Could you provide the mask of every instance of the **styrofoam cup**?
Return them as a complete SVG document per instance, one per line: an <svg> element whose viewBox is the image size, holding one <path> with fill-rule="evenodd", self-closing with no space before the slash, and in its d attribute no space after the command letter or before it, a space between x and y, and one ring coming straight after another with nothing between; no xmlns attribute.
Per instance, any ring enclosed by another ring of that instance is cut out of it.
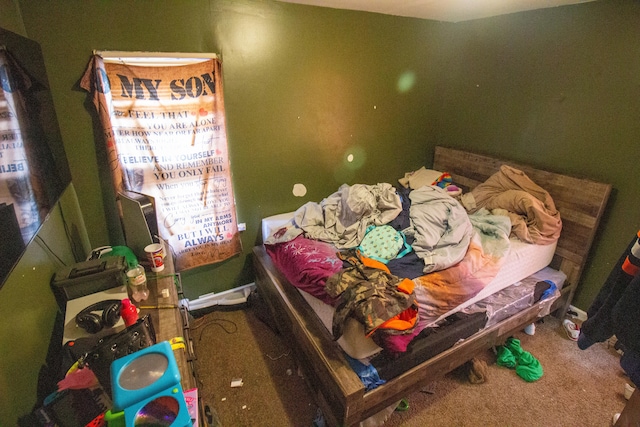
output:
<svg viewBox="0 0 640 427"><path fill-rule="evenodd" d="M164 270L164 249L161 243L154 243L153 244L147 245L144 250L151 265L152 272L158 272Z"/></svg>

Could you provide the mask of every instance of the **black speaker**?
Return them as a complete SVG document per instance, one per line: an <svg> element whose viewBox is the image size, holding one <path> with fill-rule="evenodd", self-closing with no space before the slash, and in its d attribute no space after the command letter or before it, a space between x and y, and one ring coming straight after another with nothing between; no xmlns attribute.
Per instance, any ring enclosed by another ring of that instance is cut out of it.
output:
<svg viewBox="0 0 640 427"><path fill-rule="evenodd" d="M105 328L111 328L117 323L120 318L120 314L121 300L104 300L90 305L79 312L75 318L76 325L80 327L89 333L94 334ZM97 311L102 311L101 315L96 314Z"/></svg>
<svg viewBox="0 0 640 427"><path fill-rule="evenodd" d="M121 218L126 244L130 248L139 259L145 259L146 255L144 248L148 245L157 242L153 236L159 236L154 197L132 191L125 191L118 193L118 198L121 208Z"/></svg>

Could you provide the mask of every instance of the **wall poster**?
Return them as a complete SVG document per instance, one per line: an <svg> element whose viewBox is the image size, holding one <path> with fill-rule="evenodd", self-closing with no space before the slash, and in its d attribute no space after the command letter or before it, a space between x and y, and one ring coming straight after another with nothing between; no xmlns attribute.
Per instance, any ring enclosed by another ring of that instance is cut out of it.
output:
<svg viewBox="0 0 640 427"><path fill-rule="evenodd" d="M114 183L116 191L129 190L154 197L160 237L167 240L176 257L176 267L178 271L225 260L241 252L242 248L238 230L227 145L220 62L217 58L195 59L186 64L182 61L175 65L136 65L128 61L113 61L94 54L81 81L81 86L91 94L102 124Z"/></svg>

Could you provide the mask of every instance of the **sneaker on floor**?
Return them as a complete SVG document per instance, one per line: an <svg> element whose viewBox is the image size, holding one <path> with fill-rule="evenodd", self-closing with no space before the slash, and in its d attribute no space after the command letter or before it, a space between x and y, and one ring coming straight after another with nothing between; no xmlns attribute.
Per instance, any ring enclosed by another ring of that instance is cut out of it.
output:
<svg viewBox="0 0 640 427"><path fill-rule="evenodd" d="M567 334L568 338L572 340L573 341L577 341L579 336L580 332L578 325L566 318L563 322L563 326Z"/></svg>

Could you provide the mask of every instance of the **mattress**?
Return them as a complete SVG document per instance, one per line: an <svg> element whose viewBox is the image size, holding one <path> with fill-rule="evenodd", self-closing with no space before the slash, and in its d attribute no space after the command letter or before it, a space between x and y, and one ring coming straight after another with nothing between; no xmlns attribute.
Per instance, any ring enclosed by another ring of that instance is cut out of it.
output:
<svg viewBox="0 0 640 427"><path fill-rule="evenodd" d="M434 319L419 315L419 329L435 325L447 317L462 310L475 303L535 273L549 265L553 257L557 244L543 245L528 244L516 239L512 239L510 251L504 263L496 277L478 294L464 303ZM345 353L355 359L368 359L383 350L372 339L365 336L363 325L354 319L350 318L346 322L343 336L337 341ZM327 329L331 333L334 308L317 298L302 290L298 290ZM293 216L293 212L263 218L262 223L262 235L264 240L275 230L289 222ZM420 307L423 288L416 285L416 299Z"/></svg>

